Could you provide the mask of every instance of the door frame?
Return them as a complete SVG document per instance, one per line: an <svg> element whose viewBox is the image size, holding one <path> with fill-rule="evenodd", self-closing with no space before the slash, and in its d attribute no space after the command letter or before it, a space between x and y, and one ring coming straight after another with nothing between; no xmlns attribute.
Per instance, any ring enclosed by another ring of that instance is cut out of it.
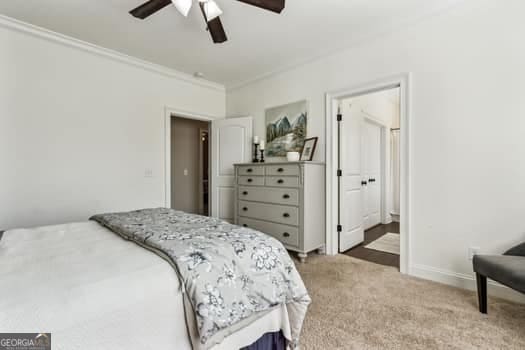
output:
<svg viewBox="0 0 525 350"><path fill-rule="evenodd" d="M199 128L199 214L203 216L204 206L204 174L203 167L204 149L202 140L202 136L205 131L207 133L208 143L208 214L210 214L209 187L209 181L210 181L209 177L210 167L209 169L210 161L210 156L209 152L210 144L210 128L207 129Z"/></svg>
<svg viewBox="0 0 525 350"><path fill-rule="evenodd" d="M326 158L326 252L331 255L338 254L338 234L337 230L338 204L337 167L338 163L337 112L338 101L342 99L399 87L400 91L400 126L403 130L400 139L400 212L401 221L400 226L400 272L406 274L411 274L411 235L412 219L410 202L412 165L411 134L411 73L402 73L397 75L383 78L375 81L362 83L355 86L329 92L325 94Z"/></svg>
<svg viewBox="0 0 525 350"><path fill-rule="evenodd" d="M164 200L166 208L171 208L171 117L180 117L188 119L210 122L220 118L199 113L199 114L182 110L181 110L166 106L164 109L164 115L165 141L164 139L165 149L164 174L165 178L165 191ZM209 192L208 204L210 203L211 195ZM211 160L211 155L209 152L209 163ZM210 182L208 186L211 186Z"/></svg>

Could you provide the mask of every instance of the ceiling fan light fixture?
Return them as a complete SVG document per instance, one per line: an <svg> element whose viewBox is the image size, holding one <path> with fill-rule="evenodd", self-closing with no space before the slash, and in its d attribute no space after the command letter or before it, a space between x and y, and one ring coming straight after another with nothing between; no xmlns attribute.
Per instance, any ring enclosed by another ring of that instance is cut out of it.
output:
<svg viewBox="0 0 525 350"><path fill-rule="evenodd" d="M187 17L191 9L193 0L172 0L172 2L178 11L185 17Z"/></svg>
<svg viewBox="0 0 525 350"><path fill-rule="evenodd" d="M219 7L217 3L213 0L199 0L199 1L202 5L204 13L206 17L207 22L209 22L223 14L222 10Z"/></svg>
<svg viewBox="0 0 525 350"><path fill-rule="evenodd" d="M206 23L206 29L211 35L213 43L218 44L226 42L228 39L220 18L223 12L219 7L215 0L148 0L144 3L128 12L133 16L143 20L172 4L183 16L187 17L192 7L193 1L198 2L199 7ZM286 0L235 0L253 6L279 13L284 9Z"/></svg>

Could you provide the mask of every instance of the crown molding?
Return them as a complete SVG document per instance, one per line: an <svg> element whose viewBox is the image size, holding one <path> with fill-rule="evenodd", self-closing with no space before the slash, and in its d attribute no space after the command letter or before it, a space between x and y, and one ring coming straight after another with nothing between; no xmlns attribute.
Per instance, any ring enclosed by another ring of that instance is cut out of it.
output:
<svg viewBox="0 0 525 350"><path fill-rule="evenodd" d="M376 40L381 40L405 30L416 27L418 25L426 23L427 20L446 14L453 9L459 4L468 2L465 0L442 0L447 3L442 6L439 5L429 10L427 13L415 18L407 18L402 22L395 26L385 26L377 28L375 31L357 37L346 45L342 47L337 47L326 51L316 56L311 57L278 67L276 69L270 70L243 80L226 82L225 84L227 93L233 92L254 84L271 79L282 74L290 72L335 56L342 55Z"/></svg>
<svg viewBox="0 0 525 350"><path fill-rule="evenodd" d="M65 35L37 26L0 14L0 26L6 28L47 40L84 51L103 57L165 76L210 89L225 92L226 89L224 85L203 79L198 79L189 74L185 73L134 57L125 54L120 52L102 47Z"/></svg>

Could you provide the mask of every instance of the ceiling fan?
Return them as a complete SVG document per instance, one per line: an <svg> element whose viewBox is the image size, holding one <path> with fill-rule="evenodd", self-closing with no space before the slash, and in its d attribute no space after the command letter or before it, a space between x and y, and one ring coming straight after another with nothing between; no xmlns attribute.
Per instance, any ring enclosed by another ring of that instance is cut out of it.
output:
<svg viewBox="0 0 525 350"><path fill-rule="evenodd" d="M228 40L219 16L223 13L214 0L195 0L199 2L199 6L207 24L207 28L210 33L214 43L222 43ZM194 0L150 0L129 12L136 18L144 19L162 9L172 3L181 14L186 17L191 9ZM236 0L238 1L277 13L281 13L285 6L285 0Z"/></svg>

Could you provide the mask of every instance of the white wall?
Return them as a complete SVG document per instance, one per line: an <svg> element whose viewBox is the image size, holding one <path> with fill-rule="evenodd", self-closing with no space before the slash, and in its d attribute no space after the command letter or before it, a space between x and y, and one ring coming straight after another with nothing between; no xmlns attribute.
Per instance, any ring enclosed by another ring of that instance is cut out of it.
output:
<svg viewBox="0 0 525 350"><path fill-rule="evenodd" d="M412 182L411 205L412 255L411 268L413 273L453 283L471 284L472 268L467 256L468 246L479 246L484 253L501 253L504 249L525 239L525 222L522 217L525 207L525 42L524 0L467 0L448 12L406 29L297 68L230 91L227 95L227 115L252 114L255 118L256 134L263 135L265 108L307 98L310 102L309 136L320 136L320 146L315 158L323 161L325 152L324 97L325 92L359 85L404 72L412 72Z"/></svg>
<svg viewBox="0 0 525 350"><path fill-rule="evenodd" d="M342 108L347 108L351 104L353 108L357 109L365 114L363 117L367 117L391 128L399 128L399 98L391 97L395 95L393 91L398 91L399 87L394 89L391 89L363 95L355 97L346 98L342 100Z"/></svg>
<svg viewBox="0 0 525 350"><path fill-rule="evenodd" d="M9 28L2 23L0 32L0 229L84 220L94 213L165 205L165 125L164 110L165 106L197 114L220 117L225 115L225 90L221 87L177 78L176 74L164 74L101 55ZM145 177L146 168L152 170L152 177Z"/></svg>

